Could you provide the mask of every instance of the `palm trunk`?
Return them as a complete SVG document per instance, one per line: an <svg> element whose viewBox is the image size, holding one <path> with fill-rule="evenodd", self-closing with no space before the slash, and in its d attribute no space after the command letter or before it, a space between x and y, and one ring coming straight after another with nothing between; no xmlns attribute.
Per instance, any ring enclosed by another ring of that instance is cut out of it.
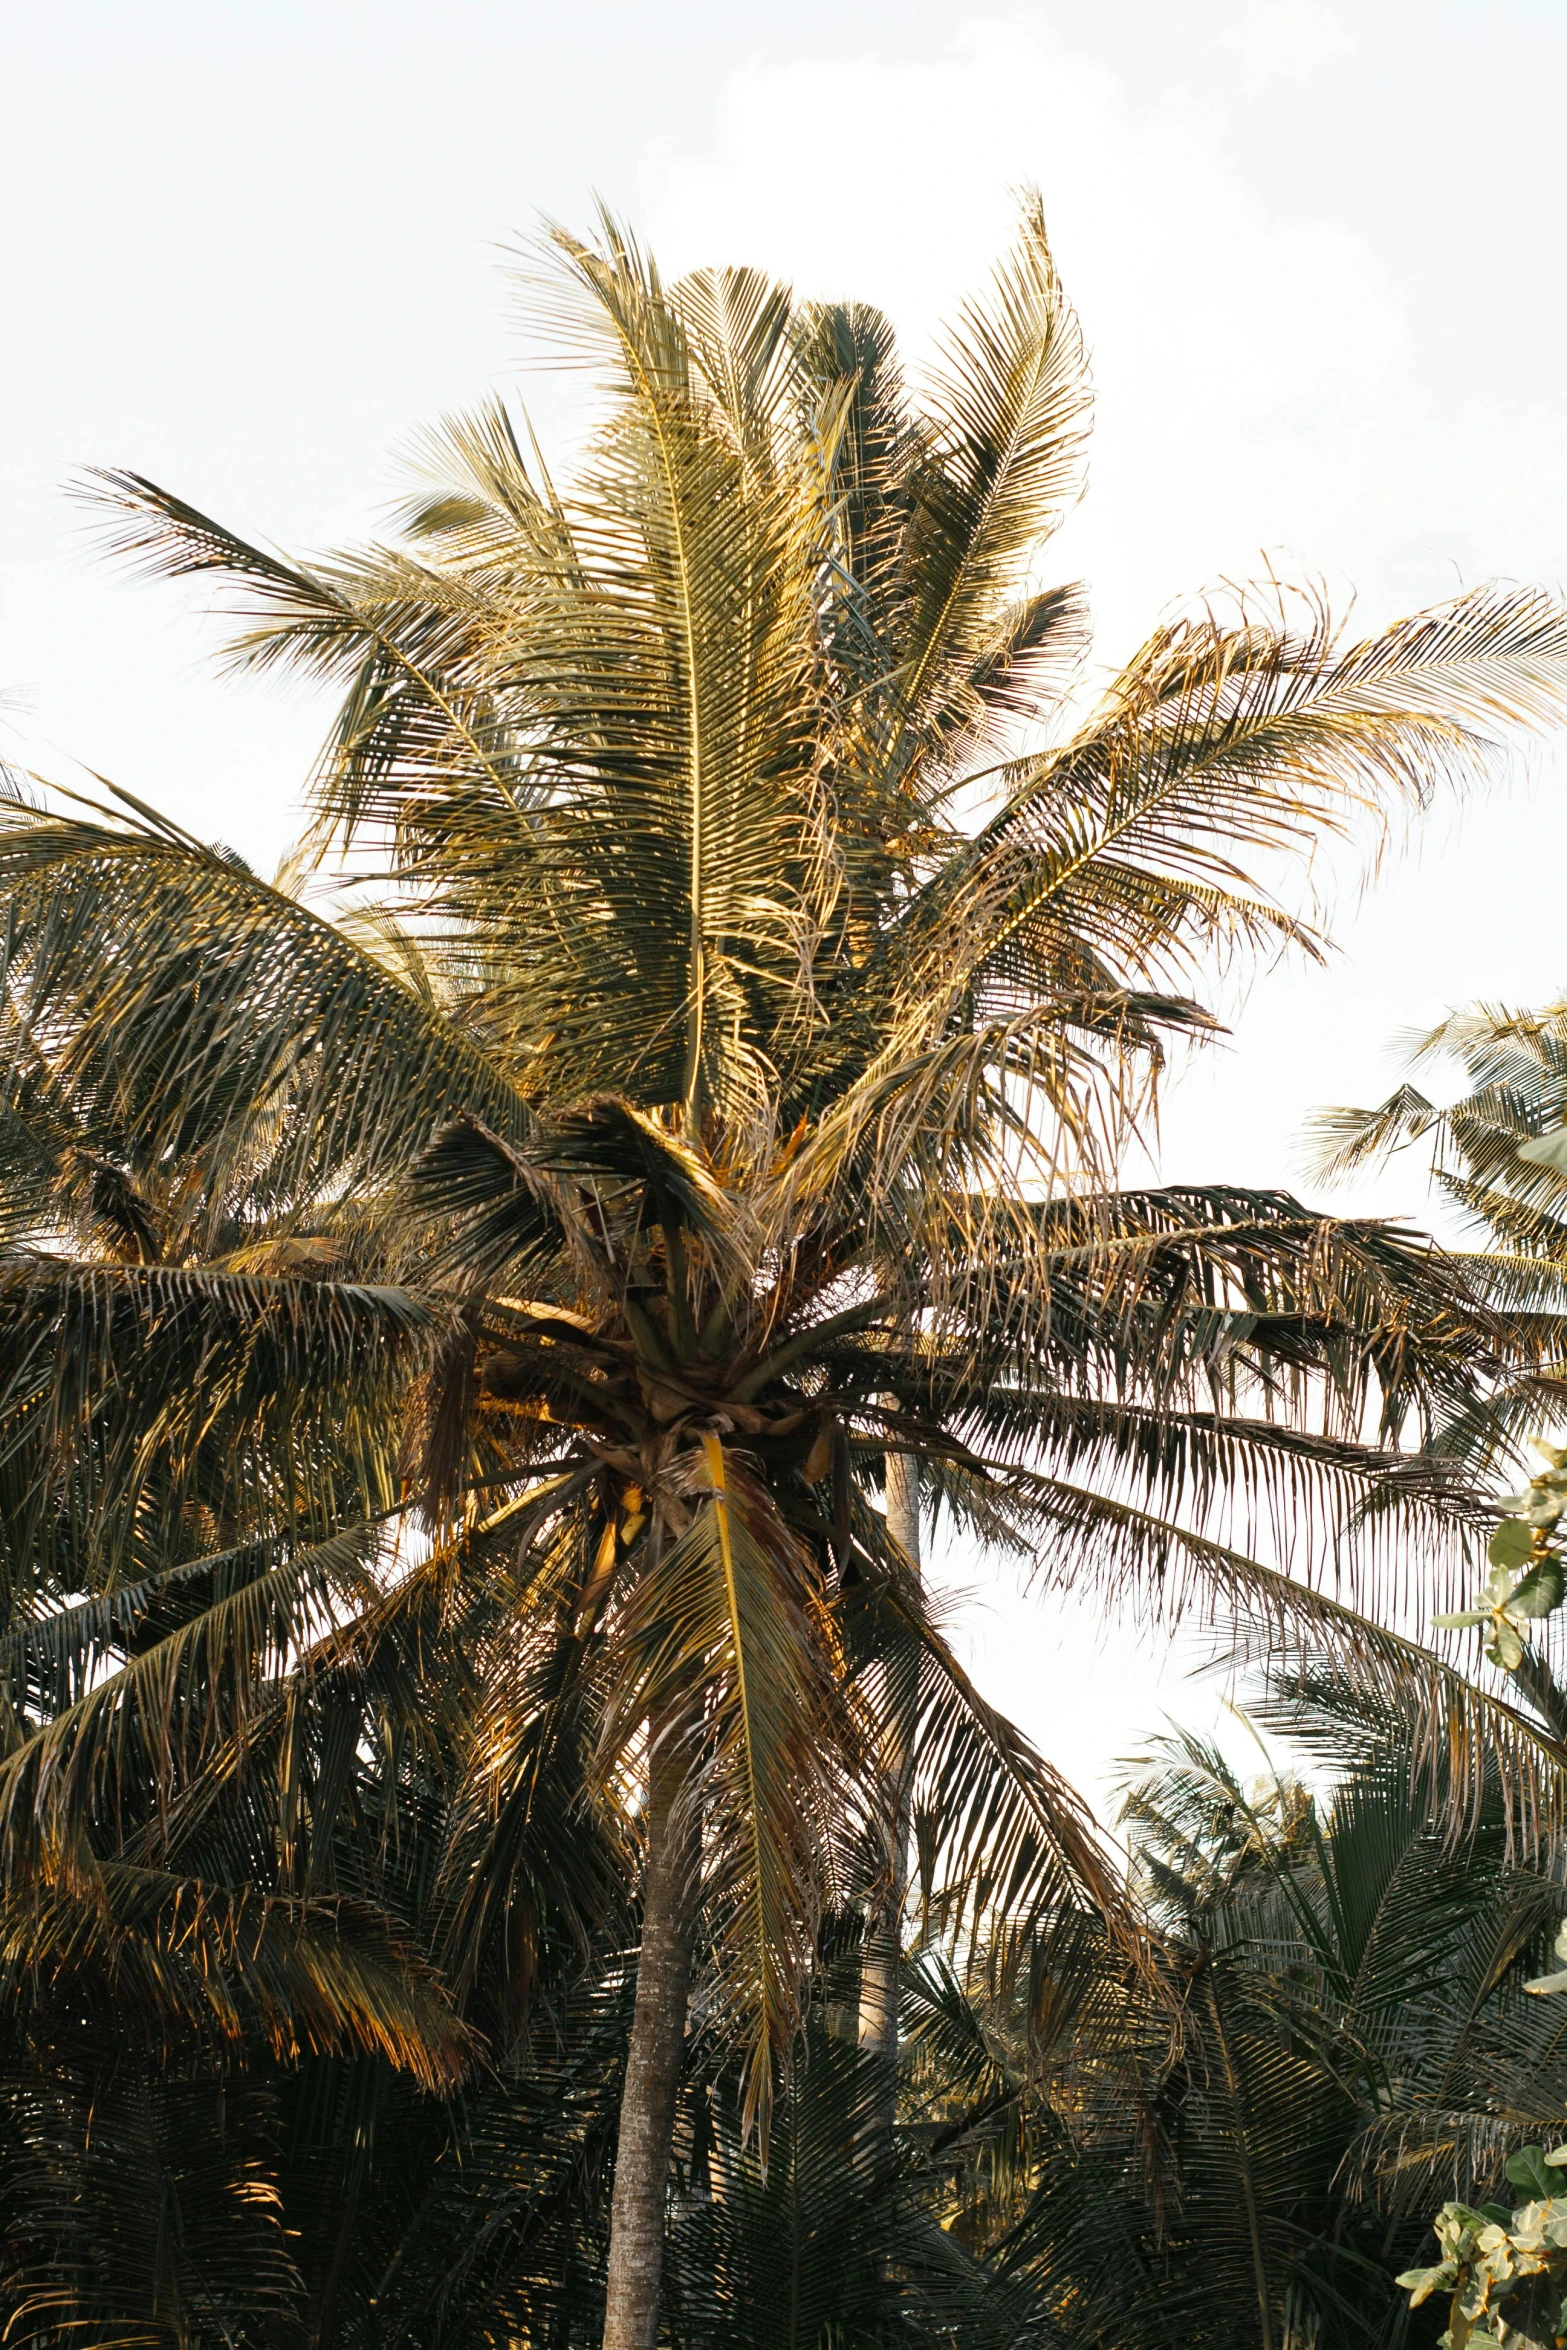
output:
<svg viewBox="0 0 1567 2350"><path fill-rule="evenodd" d="M633 2020L621 2106L612 2202L603 2350L654 2350L657 2336L667 2194L678 2083L684 2043L694 1927L698 1852L694 1821L683 1817L679 1805L688 1759L682 1742L670 1736L656 1743L650 1768L642 1935Z"/></svg>
<svg viewBox="0 0 1567 2350"><path fill-rule="evenodd" d="M909 1877L910 1793L915 1657L888 1659L887 1763L894 1799L891 1875L886 1899L870 1922L862 1963L858 2031L859 2045L880 2054L888 2067L889 2103L895 2095L899 2040L899 1991L903 1918ZM889 1453L885 1458L887 1530L917 1571L920 1565L919 1461L910 1455Z"/></svg>

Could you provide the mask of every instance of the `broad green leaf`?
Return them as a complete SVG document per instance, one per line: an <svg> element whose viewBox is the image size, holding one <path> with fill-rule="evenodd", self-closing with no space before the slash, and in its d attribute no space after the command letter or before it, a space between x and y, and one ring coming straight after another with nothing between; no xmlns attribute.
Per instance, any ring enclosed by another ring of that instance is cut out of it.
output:
<svg viewBox="0 0 1567 2350"><path fill-rule="evenodd" d="M1557 2183L1551 2180L1546 2169L1543 2150L1537 2143L1514 2151L1505 2164L1505 2174L1510 2183L1528 2190L1539 2200L1549 2200Z"/></svg>
<svg viewBox="0 0 1567 2350"><path fill-rule="evenodd" d="M1508 1518L1495 1529L1488 1546L1488 1557L1494 1567L1508 1569L1520 1567L1531 1556L1533 1545L1533 1529L1520 1518Z"/></svg>
<svg viewBox="0 0 1567 2350"><path fill-rule="evenodd" d="M1567 1572L1560 1558L1552 1557L1539 1561L1517 1584L1507 1600L1509 1614L1529 1619L1538 1619L1549 1615L1561 1605L1567 1581Z"/></svg>
<svg viewBox="0 0 1567 2350"><path fill-rule="evenodd" d="M1396 2277L1395 2284L1411 2293L1411 2307L1418 2307L1435 2292L1447 2289L1456 2281L1458 2270L1453 2262L1446 2261L1430 2267L1403 2272Z"/></svg>
<svg viewBox="0 0 1567 2350"><path fill-rule="evenodd" d="M1519 1159L1529 1164L1544 1167L1560 1173L1567 1173L1567 1126L1563 1126L1520 1146L1517 1153Z"/></svg>

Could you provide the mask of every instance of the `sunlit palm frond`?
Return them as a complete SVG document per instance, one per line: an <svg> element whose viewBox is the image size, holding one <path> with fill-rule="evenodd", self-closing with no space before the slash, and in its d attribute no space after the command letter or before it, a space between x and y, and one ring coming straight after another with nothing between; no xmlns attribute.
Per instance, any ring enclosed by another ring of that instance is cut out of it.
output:
<svg viewBox="0 0 1567 2350"><path fill-rule="evenodd" d="M355 2048L410 2069L427 2089L451 2085L472 2054L472 2043L426 1964L391 1932L384 1917L350 1901L290 1901L106 1862L85 1886L46 1883L12 1889L0 1914L0 1951L8 2000L24 1996L43 1977L53 1998L120 1998L172 2047L186 2034L239 2043L247 2029L261 2033L285 2059L305 2049Z"/></svg>
<svg viewBox="0 0 1567 2350"><path fill-rule="evenodd" d="M1074 501L1079 485L1089 398L1082 335L1053 265L1038 197L1028 198L1017 246L996 271L990 301L966 304L945 339L920 400L931 442L913 473L913 498L904 556L911 605L900 678L900 695L914 725L941 734L974 721L982 705L973 680L1018 632L1008 613L1028 561Z"/></svg>
<svg viewBox="0 0 1567 2350"><path fill-rule="evenodd" d="M231 858L161 834L129 817L112 825L13 811L0 840L0 879L20 924L6 972L16 1013L79 1091L132 1107L141 1149L205 1153L217 1189L260 1154L273 1192L297 1206L316 1206L352 1177L373 1182L404 1166L442 1119L463 1110L514 1136L526 1130L528 1111L507 1078L461 1031L348 934Z"/></svg>
<svg viewBox="0 0 1567 2350"><path fill-rule="evenodd" d="M1411 1068L1447 1061L1463 1072L1468 1088L1456 1101L1439 1107L1407 1082L1377 1109L1330 1108L1316 1113L1308 1139L1309 1162L1322 1178L1334 1181L1413 1143L1424 1145L1431 1175L1480 1243L1474 1259L1479 1277L1507 1310L1538 1303L1558 1305L1560 1267L1567 1262L1567 1174L1552 1156L1552 1140L1567 1118L1567 1030L1560 1006L1525 1013L1483 1005L1458 1013L1408 1045Z"/></svg>
<svg viewBox="0 0 1567 2350"><path fill-rule="evenodd" d="M782 1522L765 1492L714 1436L702 1444L699 1492L690 1524L638 1585L615 1632L630 1666L604 1734L611 1755L643 1717L667 1726L658 1734L687 1742L709 1852L704 1864L715 1951L746 2046L746 2125L767 2128L775 2056L788 2050L800 2024L820 1913L831 1893L844 1804L874 1805L858 1725L831 1664L834 1639L814 1560Z"/></svg>
<svg viewBox="0 0 1567 2350"><path fill-rule="evenodd" d="M955 930L968 948L962 977L1018 984L1051 969L1065 943L1083 932L1130 985L1182 967L1200 944L1299 932L1296 918L1258 894L1246 862L1299 854L1324 830L1345 830L1356 818L1384 822L1389 803L1427 798L1437 776L1460 781L1487 773L1502 733L1551 718L1561 709L1567 624L1556 601L1540 592L1483 588L1361 644L1343 646L1325 609L1308 606L1299 631L1282 602L1243 604L1235 626L1215 613L1171 624L1136 657L1081 736L1018 771L1003 807L910 916Z"/></svg>

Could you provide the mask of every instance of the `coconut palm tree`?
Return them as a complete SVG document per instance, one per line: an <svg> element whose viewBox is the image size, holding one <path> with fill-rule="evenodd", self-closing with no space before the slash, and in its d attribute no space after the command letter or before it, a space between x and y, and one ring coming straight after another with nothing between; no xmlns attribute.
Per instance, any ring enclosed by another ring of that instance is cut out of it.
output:
<svg viewBox="0 0 1567 2350"><path fill-rule="evenodd" d="M1394 1517L1454 1544L1469 1523L1464 1492L1407 1450L1504 1375L1508 1330L1423 1241L1234 1188L1117 1191L1113 1171L1170 1052L1214 1027L1189 990L1217 957L1319 941L1278 878L1291 854L1489 763L1499 733L1555 714L1567 689L1567 613L1544 594L1490 588L1353 643L1309 600L1254 599L1169 622L1102 691L1082 685L1083 598L1036 569L1078 487L1088 397L1080 337L1031 205L1016 249L915 389L875 311L811 305L744 269L665 282L613 222L593 244L553 231L533 316L603 395L569 487L558 488L501 405L442 428L396 540L305 566L267 554L137 476L103 477L121 545L157 569L224 580L243 614L238 659L332 682L343 703L315 783L315 872L338 871L327 898L256 874L132 802L14 804L0 841L8 1017L25 1045L8 1098L22 1187L5 1274L8 1457L37 1524L69 1533L72 1622L20 1635L71 1690L22 1703L0 1781L11 1881L25 1894L119 1846L127 1804L140 1853L202 1848L220 1879L306 1887L425 1802L429 1944L480 2028L505 2040L542 1941L607 1916L630 1867L641 1923L613 2190L604 2340L618 2350L655 2340L679 2070L697 1963L703 2024L736 2064L738 2126L761 2147L834 1915L870 1914L872 2037L894 2053L883 1980L906 1841L925 1914L949 1936L1015 1949L1064 1906L1090 1909L1134 1966L1147 1947L1082 1807L962 1672L883 1502L899 1461L930 1516L1174 1610L1190 1592L1376 1648L1352 1610L1289 1572L1291 1528L1363 1536L1368 1576ZM136 1540L174 1516L190 1602L174 1626L121 1597ZM92 1230L62 1216L50 1103L121 1137L72 1177Z"/></svg>
<svg viewBox="0 0 1567 2350"><path fill-rule="evenodd" d="M1335 1783L1316 1796L1288 1776L1246 1783L1203 1741L1164 1739L1132 1783L1125 1816L1166 1972L1166 2004L1129 1985L1090 1934L1069 1963L964 1981L939 1959L917 1961L912 1989L915 2095L950 2172L948 2230L985 2259L992 2290L1031 2288L1031 2322L1043 2337L1107 2343L1381 2344L1406 2336L1397 2272L1424 2249L1430 2205L1444 2187L1471 2202L1489 2194L1519 2141L1559 2136L1567 2104L1567 2048L1555 2006L1524 1997L1562 1908L1555 1872L1525 1864L1510 1834L1503 1782L1492 1772L1468 1834L1453 1839L1437 1792L1411 1764L1419 1702L1377 1702L1328 1675L1281 1687L1261 1712L1305 1744Z"/></svg>
<svg viewBox="0 0 1567 2350"><path fill-rule="evenodd" d="M1321 1110L1313 1121L1311 1147L1313 1171L1330 1183L1410 1148L1423 1152L1437 1194L1455 1212L1470 1244L1473 1284L1513 1318L1522 1341L1528 1333L1534 1360L1499 1412L1509 1428L1535 1429L1560 1415L1567 1265L1567 1152L1562 1145L1567 1108L1567 1008L1557 1004L1531 1011L1479 1004L1451 1014L1431 1031L1405 1040L1406 1077L1392 1095L1375 1109L1340 1107ZM1445 1107L1424 1093L1414 1079L1445 1063L1461 1076L1463 1090ZM1486 1435L1460 1422L1444 1439L1451 1451Z"/></svg>

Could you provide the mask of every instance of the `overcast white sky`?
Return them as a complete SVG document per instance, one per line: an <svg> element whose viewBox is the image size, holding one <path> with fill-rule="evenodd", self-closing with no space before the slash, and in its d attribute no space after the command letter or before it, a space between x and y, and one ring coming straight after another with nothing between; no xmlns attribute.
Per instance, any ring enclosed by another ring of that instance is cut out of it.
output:
<svg viewBox="0 0 1567 2350"><path fill-rule="evenodd" d="M0 16L5 363L0 390L0 749L68 779L77 760L268 864L289 834L324 711L306 697L214 679L211 630L175 592L106 575L60 485L85 463L137 468L250 533L302 550L363 532L396 489L395 451L419 424L506 379L520 356L497 251L543 212L583 224L595 190L634 220L669 265L743 258L883 303L916 339L979 279L1008 233L1011 188L1037 183L1093 354L1100 414L1088 498L1058 543L1060 576L1089 576L1105 654L1126 652L1174 599L1263 567L1324 575L1369 625L1493 573L1558 583L1567 567L1561 92L1567 84L1567 8L1548 0L1126 0L981 11L924 0L665 0L96 0ZM1435 817L1398 869L1340 911L1335 965L1259 980L1226 1047L1185 1078L1166 1108L1166 1176L1284 1182L1309 1107L1388 1091L1390 1036L1474 997L1535 1002L1560 993L1567 762L1547 751L1513 790ZM1082 1615L1039 1617L1003 1593L971 1619L991 1690L1092 1785L1164 1707L1205 1720L1213 1703L1119 1633L1090 1663ZM1423 1217L1428 1208L1416 1167L1396 1167L1355 1203ZM566 394L536 377L527 392L547 438L570 414Z"/></svg>

